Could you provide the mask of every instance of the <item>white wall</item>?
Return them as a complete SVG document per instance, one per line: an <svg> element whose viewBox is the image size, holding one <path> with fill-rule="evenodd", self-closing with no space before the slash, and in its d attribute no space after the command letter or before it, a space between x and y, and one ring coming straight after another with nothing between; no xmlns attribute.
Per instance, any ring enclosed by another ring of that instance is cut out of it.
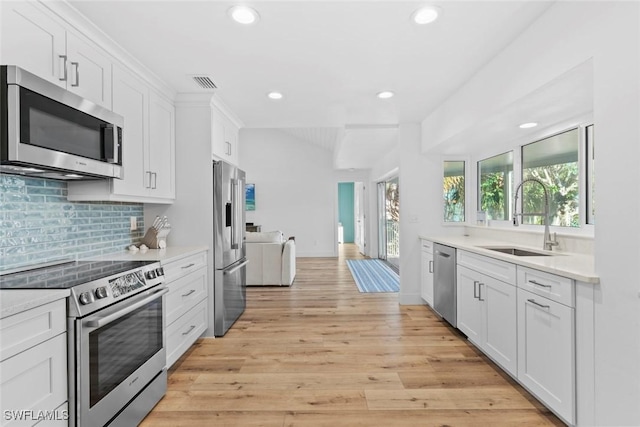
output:
<svg viewBox="0 0 640 427"><path fill-rule="evenodd" d="M425 157L419 153L420 149L420 124L401 124L399 128L399 154L400 166L399 183L400 205L400 289L398 297L401 304L423 304L420 295L420 265L421 245L418 238L423 223L428 215L427 200L431 200L421 194L427 174L425 168Z"/></svg>
<svg viewBox="0 0 640 427"><path fill-rule="evenodd" d="M596 268L602 283L596 287L595 326L595 401L594 416L596 425L640 425L640 304L637 265L640 258L640 235L637 223L640 213L640 169L638 163L640 156L640 33L640 5L636 2L557 2L508 47L491 61L422 123L422 150L433 152L450 138L587 60L594 58L594 114L597 161L597 222L595 234L595 254Z"/></svg>
<svg viewBox="0 0 640 427"><path fill-rule="evenodd" d="M246 173L247 183L255 183L256 199L256 211L247 213L245 220L262 226L262 231L281 230L285 236L295 236L297 257L317 257L336 256L336 242L337 182L333 168L333 152L309 143L276 129L245 129L240 130L240 154L239 165Z"/></svg>

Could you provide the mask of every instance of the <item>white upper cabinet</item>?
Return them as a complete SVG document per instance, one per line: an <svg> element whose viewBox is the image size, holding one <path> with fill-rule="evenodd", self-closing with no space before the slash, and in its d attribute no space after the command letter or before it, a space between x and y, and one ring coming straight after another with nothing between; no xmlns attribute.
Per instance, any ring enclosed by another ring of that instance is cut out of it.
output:
<svg viewBox="0 0 640 427"><path fill-rule="evenodd" d="M145 169L152 176L153 180L149 189L149 194L153 197L158 198L171 199L175 198L175 161L174 157L175 149L175 109L173 105L153 91L150 93L149 108L149 142L147 162Z"/></svg>
<svg viewBox="0 0 640 427"><path fill-rule="evenodd" d="M69 182L68 187L68 199L73 201L86 200L102 200L159 203L172 203L175 198L175 110L173 105L150 88L134 74L114 65L113 76L113 110L124 117L122 153L124 174L124 178L99 181Z"/></svg>
<svg viewBox="0 0 640 427"><path fill-rule="evenodd" d="M229 112L224 112L215 107L212 110L212 158L215 160L222 160L231 164L238 165L239 158L238 153L239 147L238 138L239 128L228 116Z"/></svg>
<svg viewBox="0 0 640 427"><path fill-rule="evenodd" d="M106 108L111 108L111 60L108 55L82 35L67 29L58 21L52 13L32 2L0 2L2 8L1 63L9 65L17 65L32 73Z"/></svg>
<svg viewBox="0 0 640 427"><path fill-rule="evenodd" d="M4 65L18 65L31 72L45 79L62 87L66 86L64 78L64 57L66 53L66 32L63 26L56 22L52 17L29 2L0 2L1 13L0 62Z"/></svg>
<svg viewBox="0 0 640 427"><path fill-rule="evenodd" d="M81 36L68 32L67 35L67 59L66 63L67 73L67 89L86 99L88 99L110 109L112 105L111 75L112 67L111 59L105 54L87 41Z"/></svg>

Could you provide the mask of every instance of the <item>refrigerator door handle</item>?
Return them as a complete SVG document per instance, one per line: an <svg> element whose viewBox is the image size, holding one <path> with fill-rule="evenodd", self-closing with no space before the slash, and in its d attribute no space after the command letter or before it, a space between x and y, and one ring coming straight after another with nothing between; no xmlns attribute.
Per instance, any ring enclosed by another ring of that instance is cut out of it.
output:
<svg viewBox="0 0 640 427"><path fill-rule="evenodd" d="M233 267L227 270L224 270L223 273L225 275L233 274L234 273L245 266L249 263L249 260L245 260L245 261L236 266Z"/></svg>
<svg viewBox="0 0 640 427"><path fill-rule="evenodd" d="M237 204L238 188L238 180L232 179L231 184L232 188L231 189L231 210L232 208L231 217L231 249L238 249L238 230L237 226L238 220L238 208Z"/></svg>
<svg viewBox="0 0 640 427"><path fill-rule="evenodd" d="M243 228L246 226L242 220L243 216L244 204L243 205L245 187L242 179L236 179L236 193L235 197L236 207L236 216L233 218L236 222L237 229L236 234L236 249L242 249L244 243L243 240Z"/></svg>

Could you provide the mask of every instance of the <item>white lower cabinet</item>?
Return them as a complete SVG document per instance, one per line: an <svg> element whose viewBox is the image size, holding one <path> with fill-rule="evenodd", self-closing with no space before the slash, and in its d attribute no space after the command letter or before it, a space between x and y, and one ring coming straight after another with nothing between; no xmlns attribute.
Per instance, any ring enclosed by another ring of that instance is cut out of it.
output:
<svg viewBox="0 0 640 427"><path fill-rule="evenodd" d="M189 348L208 327L208 318L207 301L208 297L207 254L205 250L196 254L172 261L163 264L164 271L169 291L166 297L166 343L167 367L171 367Z"/></svg>
<svg viewBox="0 0 640 427"><path fill-rule="evenodd" d="M573 280L545 272L465 251L457 250L457 326L471 342L516 379L544 404L568 424L576 425L576 373L575 284Z"/></svg>
<svg viewBox="0 0 640 427"><path fill-rule="evenodd" d="M65 325L65 315L66 307L65 300L60 300L1 319L0 327L2 348L9 351L3 351L0 363L0 398L2 410L1 426L11 426L56 425L67 426L68 412L63 412L67 401L67 337Z"/></svg>
<svg viewBox="0 0 640 427"><path fill-rule="evenodd" d="M207 328L207 301L203 300L176 321L167 327L167 367L172 366L190 347Z"/></svg>
<svg viewBox="0 0 640 427"><path fill-rule="evenodd" d="M528 389L569 424L575 424L575 346L574 309L523 289L518 289L518 380Z"/></svg>
<svg viewBox="0 0 640 427"><path fill-rule="evenodd" d="M517 371L516 287L465 267L458 265L457 270L457 327L467 335L468 339L472 342L508 372L515 376Z"/></svg>
<svg viewBox="0 0 640 427"><path fill-rule="evenodd" d="M429 306L433 307L434 301L434 297L433 252L433 243L429 241L424 240L422 241L421 260L421 297Z"/></svg>

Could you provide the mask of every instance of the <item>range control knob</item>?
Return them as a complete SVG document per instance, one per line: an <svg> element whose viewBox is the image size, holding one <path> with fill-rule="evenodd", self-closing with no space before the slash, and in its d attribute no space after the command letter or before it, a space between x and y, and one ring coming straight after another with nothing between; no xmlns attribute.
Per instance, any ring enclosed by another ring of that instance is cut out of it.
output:
<svg viewBox="0 0 640 427"><path fill-rule="evenodd" d="M160 267L155 269L157 276L164 276L164 271L162 267Z"/></svg>
<svg viewBox="0 0 640 427"><path fill-rule="evenodd" d="M149 270L151 271L147 271L145 275L146 279L152 279L156 278L156 274L155 270Z"/></svg>
<svg viewBox="0 0 640 427"><path fill-rule="evenodd" d="M95 289L95 292L94 292L97 299L102 299L107 297L108 296L106 287L102 286Z"/></svg>
<svg viewBox="0 0 640 427"><path fill-rule="evenodd" d="M93 302L93 298L90 292L84 292L79 295L79 302L83 305L87 305Z"/></svg>

